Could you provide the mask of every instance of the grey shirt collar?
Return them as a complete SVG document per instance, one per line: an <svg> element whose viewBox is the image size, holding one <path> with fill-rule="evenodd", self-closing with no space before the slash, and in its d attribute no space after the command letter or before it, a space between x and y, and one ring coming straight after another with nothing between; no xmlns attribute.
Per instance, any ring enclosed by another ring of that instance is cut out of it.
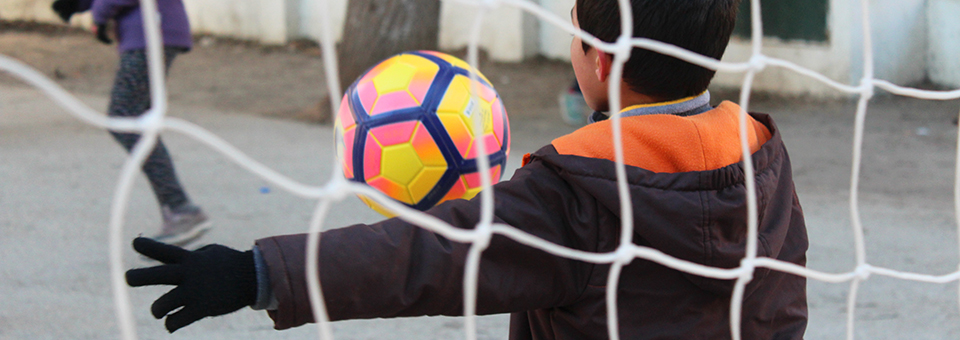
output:
<svg viewBox="0 0 960 340"><path fill-rule="evenodd" d="M705 91L703 94L686 99L674 102L628 107L626 111L621 111L621 117L627 117L656 114L669 114L681 116L690 116L705 112L713 108L709 105L710 95L709 91ZM589 123L605 120L609 118L609 114L596 111L587 119Z"/></svg>

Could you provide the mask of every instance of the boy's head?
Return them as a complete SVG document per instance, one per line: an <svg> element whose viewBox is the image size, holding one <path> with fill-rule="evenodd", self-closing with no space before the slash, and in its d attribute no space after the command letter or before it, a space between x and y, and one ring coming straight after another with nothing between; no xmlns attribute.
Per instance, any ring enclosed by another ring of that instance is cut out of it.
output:
<svg viewBox="0 0 960 340"><path fill-rule="evenodd" d="M727 45L734 26L739 0L630 0L633 12L633 37L648 38L677 46L719 60ZM669 56L636 47L624 66L623 80L628 90L650 101L669 101L697 95L705 91L716 72ZM595 110L608 111L606 79L612 62L612 55L603 53L575 37L571 47L571 58L577 78L588 104ZM614 42L620 35L620 12L617 0L576 0L573 16L574 25L606 42Z"/></svg>

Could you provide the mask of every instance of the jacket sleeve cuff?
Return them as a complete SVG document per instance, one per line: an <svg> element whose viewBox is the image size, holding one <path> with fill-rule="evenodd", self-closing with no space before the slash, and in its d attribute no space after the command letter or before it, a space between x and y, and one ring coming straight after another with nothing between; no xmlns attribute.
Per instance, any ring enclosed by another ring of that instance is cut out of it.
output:
<svg viewBox="0 0 960 340"><path fill-rule="evenodd" d="M270 278L265 259L264 260L263 255L258 246L254 245L253 249L254 262L256 271L257 283L257 298L255 303L250 307L255 310L275 310L278 305L278 301L273 293L273 292L270 282Z"/></svg>
<svg viewBox="0 0 960 340"><path fill-rule="evenodd" d="M257 240L256 244L261 254L270 283L271 294L277 303L274 309L267 309L268 315L274 320L274 328L280 330L295 327L313 321L313 316L306 289L304 285L298 283L306 282L305 273L305 240L291 235L289 236L279 236ZM282 247L278 239L292 238L293 240L287 240Z"/></svg>
<svg viewBox="0 0 960 340"><path fill-rule="evenodd" d="M108 19L109 18L104 18L100 16L98 16L96 12L92 12L93 16L92 14L93 23L96 25L102 25L107 23Z"/></svg>

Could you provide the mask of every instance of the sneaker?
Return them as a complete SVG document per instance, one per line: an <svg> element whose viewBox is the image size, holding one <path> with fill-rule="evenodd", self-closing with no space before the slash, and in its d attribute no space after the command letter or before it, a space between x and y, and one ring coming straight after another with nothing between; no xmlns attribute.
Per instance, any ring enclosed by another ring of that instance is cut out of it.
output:
<svg viewBox="0 0 960 340"><path fill-rule="evenodd" d="M152 238L157 241L180 246L184 245L200 237L211 228L212 224L200 208L191 204L179 208L175 211L166 206L162 207L163 223L160 233Z"/></svg>
<svg viewBox="0 0 960 340"><path fill-rule="evenodd" d="M561 117L566 124L573 126L583 126L586 120L585 118L586 104L581 93L572 89L568 89L561 92L558 99Z"/></svg>

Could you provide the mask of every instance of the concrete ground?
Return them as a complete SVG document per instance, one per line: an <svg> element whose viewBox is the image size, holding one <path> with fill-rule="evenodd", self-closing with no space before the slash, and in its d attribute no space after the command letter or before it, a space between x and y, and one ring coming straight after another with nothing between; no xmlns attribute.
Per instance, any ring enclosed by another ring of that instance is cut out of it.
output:
<svg viewBox="0 0 960 340"><path fill-rule="evenodd" d="M108 278L107 231L111 200L125 153L105 132L75 119L34 88L0 82L0 259L0 339L114 339L119 337ZM958 270L958 244L952 194L958 128L951 123L960 108L959 101L937 102L883 97L873 100L867 116L860 210L866 233L868 264L897 270L940 275ZM855 265L848 199L854 108L853 103L761 98L750 109L773 113L791 153L799 195L805 211L810 238L809 268L830 272L847 272ZM214 220L215 228L203 239L246 250L257 237L306 231L315 203L278 190L192 138L167 131L163 136L175 159L179 174L193 199L203 205ZM197 100L184 104L173 101L170 114L199 124L266 165L300 182L319 184L329 178L333 138L330 126L235 112ZM957 282L935 285L874 276L862 284L856 306L857 339L943 339L960 337ZM138 333L141 339L312 339L317 335L314 326L276 332L266 314L246 309L226 316L203 320L170 336L149 314L148 305L165 290L161 288L142 288L131 292ZM336 339L463 339L462 318L426 317L405 319L338 322L333 325ZM810 281L808 288L810 311L809 339L844 338L848 285ZM573 130L554 116L512 114L513 152L505 177L509 177L523 153L532 152L555 137ZM138 175L131 197L124 232L125 239L156 232L160 218L152 195L143 177ZM337 226L377 220L379 216L353 197L337 205L326 225ZM480 339L505 339L508 317L501 315L480 318ZM80 94L80 98L98 111L106 107L106 94ZM128 268L149 265L128 249L124 260Z"/></svg>
<svg viewBox="0 0 960 340"><path fill-rule="evenodd" d="M8 259L0 266L0 290L4 295L0 315L0 339L109 339L118 337L108 273L107 244L110 205L125 154L106 132L77 120L33 89L0 85L0 179L0 258ZM258 237L306 231L316 203L283 192L187 136L165 132L163 138L174 157L181 178L193 199L204 206L216 225L202 240L247 250ZM333 158L333 137L330 126L245 115L228 114L205 108L174 107L172 113L206 128L272 169L303 183L320 184L329 178L332 169L324 163ZM462 320L457 318L424 318L342 322L335 324L335 334L342 339L455 339L462 336ZM316 335L314 326L279 332L273 330L267 314L246 309L234 314L203 321L177 332L174 337L196 339L274 338L306 339ZM161 218L146 180L139 175L131 196L125 230L125 239L157 232ZM565 125L519 120L514 122L514 154L510 161L510 172L520 164L517 153L530 152L554 137L573 130ZM150 317L148 305L163 292L163 288L134 289L131 294L140 336L145 339L167 338L161 323ZM353 197L336 206L326 225L337 226L380 220L379 215ZM505 315L480 318L481 339L504 339L508 319ZM128 267L152 265L128 249L124 258ZM93 107L106 107L105 97L81 97Z"/></svg>

